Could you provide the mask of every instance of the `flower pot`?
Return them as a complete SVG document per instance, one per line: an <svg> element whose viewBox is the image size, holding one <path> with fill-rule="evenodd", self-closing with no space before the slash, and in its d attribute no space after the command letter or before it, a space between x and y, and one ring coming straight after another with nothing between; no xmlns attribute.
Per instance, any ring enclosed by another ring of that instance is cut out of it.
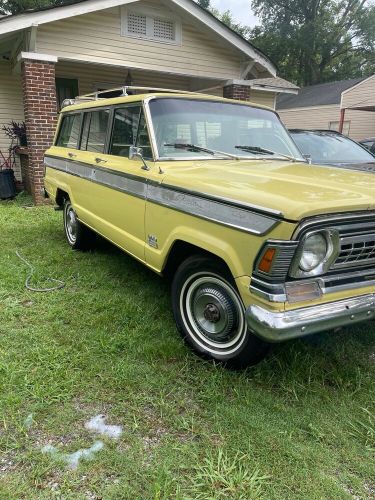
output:
<svg viewBox="0 0 375 500"><path fill-rule="evenodd" d="M15 180L14 173L12 169L5 169L0 171L0 199L8 199L13 198L17 195Z"/></svg>

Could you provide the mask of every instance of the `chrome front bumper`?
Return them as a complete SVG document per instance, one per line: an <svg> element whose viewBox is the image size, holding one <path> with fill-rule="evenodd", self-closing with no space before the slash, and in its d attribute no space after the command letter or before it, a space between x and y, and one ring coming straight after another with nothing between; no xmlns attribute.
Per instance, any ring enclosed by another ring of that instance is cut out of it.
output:
<svg viewBox="0 0 375 500"><path fill-rule="evenodd" d="M333 329L355 323L375 318L375 294L369 294L352 298L324 304L287 311L277 312L273 312L256 305L249 306L246 312L247 323L250 329L259 337L268 342L274 343L304 336L326 330Z"/></svg>

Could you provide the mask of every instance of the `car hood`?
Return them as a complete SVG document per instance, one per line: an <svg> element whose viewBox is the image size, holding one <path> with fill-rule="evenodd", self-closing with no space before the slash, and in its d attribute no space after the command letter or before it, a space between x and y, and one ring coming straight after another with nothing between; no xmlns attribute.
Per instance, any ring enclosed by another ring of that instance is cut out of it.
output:
<svg viewBox="0 0 375 500"><path fill-rule="evenodd" d="M253 205L276 212L281 212L284 218L294 221L298 221L309 216L354 211L362 211L375 209L375 176L371 173L361 172L326 166L311 165L303 163L269 160L205 160L191 162L164 162L160 165L164 172L163 183L191 191Z"/></svg>

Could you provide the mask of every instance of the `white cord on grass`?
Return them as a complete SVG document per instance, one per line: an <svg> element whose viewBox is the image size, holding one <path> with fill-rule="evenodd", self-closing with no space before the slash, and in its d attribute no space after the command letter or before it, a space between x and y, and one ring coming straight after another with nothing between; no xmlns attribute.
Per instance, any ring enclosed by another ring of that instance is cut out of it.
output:
<svg viewBox="0 0 375 500"><path fill-rule="evenodd" d="M57 283L57 285L53 287L49 288L35 288L30 285L30 281L33 275L35 270L33 266L20 254L18 250L16 252L17 257L21 260L30 268L30 272L27 276L26 280L25 281L25 285L26 289L27 289L34 292L51 292L65 287L65 283L63 281L52 278L46 278L46 281Z"/></svg>

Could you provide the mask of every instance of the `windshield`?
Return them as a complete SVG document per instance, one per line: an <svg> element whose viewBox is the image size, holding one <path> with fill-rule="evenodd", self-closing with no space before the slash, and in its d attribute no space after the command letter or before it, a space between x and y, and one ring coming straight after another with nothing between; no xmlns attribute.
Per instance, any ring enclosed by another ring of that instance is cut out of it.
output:
<svg viewBox="0 0 375 500"><path fill-rule="evenodd" d="M222 102L175 98L162 98L150 100L150 108L159 157L164 158L219 158L267 158L276 157L287 160L289 156L304 161L292 140L275 113L270 111L249 106Z"/></svg>
<svg viewBox="0 0 375 500"><path fill-rule="evenodd" d="M351 140L346 137L326 132L293 132L292 130L291 135L302 153L311 157L312 163L339 163L374 162L375 158L366 150Z"/></svg>

